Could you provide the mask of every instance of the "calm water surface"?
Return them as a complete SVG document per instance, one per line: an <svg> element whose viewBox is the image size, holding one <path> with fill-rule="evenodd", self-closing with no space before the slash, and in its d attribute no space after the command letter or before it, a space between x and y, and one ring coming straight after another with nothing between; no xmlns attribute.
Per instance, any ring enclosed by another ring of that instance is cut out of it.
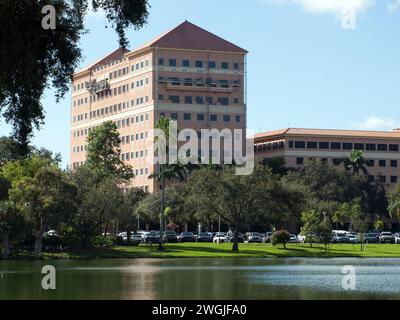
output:
<svg viewBox="0 0 400 320"><path fill-rule="evenodd" d="M0 299L366 299L400 299L400 259L364 259L352 258L330 259L312 259L292 258L290 259L147 259L125 260L69 261L38 262L34 261L0 261ZM57 289L53 291L41 290L41 267L46 264L52 264L57 270ZM356 291L349 292L342 289L341 283L343 278L342 269L346 265L354 265L357 273Z"/></svg>

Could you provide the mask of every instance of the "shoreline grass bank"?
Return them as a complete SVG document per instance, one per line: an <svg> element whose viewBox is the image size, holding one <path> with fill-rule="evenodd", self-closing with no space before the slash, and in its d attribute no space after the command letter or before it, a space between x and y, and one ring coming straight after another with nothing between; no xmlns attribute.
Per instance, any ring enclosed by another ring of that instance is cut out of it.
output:
<svg viewBox="0 0 400 320"><path fill-rule="evenodd" d="M342 244L333 244L326 253L323 245L314 244L311 248L309 244L288 244L286 250L281 246L273 246L270 244L239 244L239 253L232 253L232 244L194 243L180 243L178 244L167 244L164 252L159 252L156 245L150 246L143 245L136 247L99 248L87 250L51 253L44 253L42 258L47 260L56 259L78 259L83 260L106 259L127 259L150 258L293 258L297 257L302 258L335 258L339 257L374 258L400 258L400 245L392 244L370 244L366 245L365 250L361 253L360 245ZM20 252L14 260L34 259L34 254L31 252Z"/></svg>

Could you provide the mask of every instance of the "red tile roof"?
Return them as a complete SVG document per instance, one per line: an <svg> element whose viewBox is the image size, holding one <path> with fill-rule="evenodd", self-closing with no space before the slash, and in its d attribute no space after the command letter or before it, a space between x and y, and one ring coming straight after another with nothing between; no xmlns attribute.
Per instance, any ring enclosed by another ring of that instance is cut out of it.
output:
<svg viewBox="0 0 400 320"><path fill-rule="evenodd" d="M148 47L183 49L204 50L228 52L247 53L247 51L239 47L228 41L221 38L216 35L197 26L185 20L184 22L168 32L167 32L137 49L138 50Z"/></svg>
<svg viewBox="0 0 400 320"><path fill-rule="evenodd" d="M256 134L254 137L256 140L286 135L311 136L341 137L349 137L372 138L379 138L377 139L386 138L393 138L400 139L400 132L396 131L374 131L352 130L324 129L318 129L296 128L288 128L279 130L261 133Z"/></svg>

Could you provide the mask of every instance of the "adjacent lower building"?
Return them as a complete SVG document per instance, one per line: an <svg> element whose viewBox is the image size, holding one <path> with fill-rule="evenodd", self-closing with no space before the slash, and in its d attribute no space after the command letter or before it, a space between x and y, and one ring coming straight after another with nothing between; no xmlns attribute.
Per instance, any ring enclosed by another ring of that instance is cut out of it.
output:
<svg viewBox="0 0 400 320"><path fill-rule="evenodd" d="M350 156L353 150L362 150L364 158L367 160L367 168L370 181L378 181L388 184L388 187L395 185L399 182L400 176L400 129L396 129L392 131L368 131L346 130L305 129L301 128L287 128L285 129L261 133L255 135L255 155L256 159L266 159L279 157L284 159L287 167L294 168L302 168L306 163L315 159L319 159L333 166L339 167L342 166L342 159Z"/></svg>
<svg viewBox="0 0 400 320"><path fill-rule="evenodd" d="M89 131L107 121L115 122L121 137L122 145L121 159L133 167L135 175L131 185L151 192L155 190L155 182L148 177L157 169L152 163L153 155L149 150L148 134L162 115L178 122L178 130L193 129L200 135L201 129L241 129L246 136L246 59L247 51L189 22L185 21L177 27L133 51L119 49L102 58L73 75L71 113L71 129L70 164L72 168L76 168L86 162L87 138Z"/></svg>

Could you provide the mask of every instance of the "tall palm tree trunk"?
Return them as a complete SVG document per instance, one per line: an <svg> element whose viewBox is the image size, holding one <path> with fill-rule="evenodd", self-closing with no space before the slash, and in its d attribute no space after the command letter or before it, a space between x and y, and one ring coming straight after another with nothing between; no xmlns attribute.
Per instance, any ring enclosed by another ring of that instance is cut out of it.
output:
<svg viewBox="0 0 400 320"><path fill-rule="evenodd" d="M162 164L160 164L161 174L161 184L160 186L161 190L160 209L160 238L158 251L163 251L164 249L163 245L163 241L164 217L164 194L165 196L164 189L165 180L164 173L164 165Z"/></svg>

